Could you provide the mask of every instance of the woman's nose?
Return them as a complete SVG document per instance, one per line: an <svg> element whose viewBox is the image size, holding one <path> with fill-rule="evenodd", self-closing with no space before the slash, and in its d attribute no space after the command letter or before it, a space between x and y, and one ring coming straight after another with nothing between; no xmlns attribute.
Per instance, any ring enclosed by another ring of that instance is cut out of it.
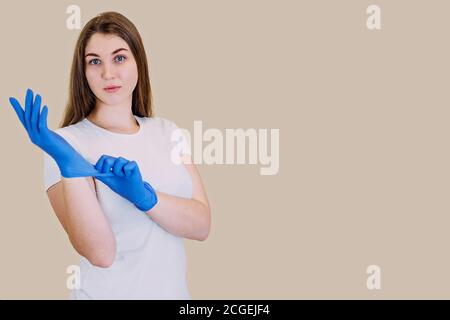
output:
<svg viewBox="0 0 450 320"><path fill-rule="evenodd" d="M104 63L103 66L103 78L105 79L109 79L113 77L114 75L114 66L112 64L108 63Z"/></svg>

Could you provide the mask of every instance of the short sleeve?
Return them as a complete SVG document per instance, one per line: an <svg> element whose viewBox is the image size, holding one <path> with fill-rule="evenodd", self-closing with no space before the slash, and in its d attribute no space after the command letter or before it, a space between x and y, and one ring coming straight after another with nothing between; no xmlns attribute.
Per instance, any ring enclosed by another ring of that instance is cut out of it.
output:
<svg viewBox="0 0 450 320"><path fill-rule="evenodd" d="M55 160L44 151L43 166L43 177L45 192L52 186L61 180L61 175L60 170ZM63 128L59 128L53 131L61 136L70 144L71 144L74 149L79 152L78 149L78 144L73 134L72 134Z"/></svg>
<svg viewBox="0 0 450 320"><path fill-rule="evenodd" d="M57 164L53 158L49 156L46 152L43 152L44 156L43 160L44 170L44 175L43 173L45 191L46 191L52 186L61 180L61 176L59 168Z"/></svg>

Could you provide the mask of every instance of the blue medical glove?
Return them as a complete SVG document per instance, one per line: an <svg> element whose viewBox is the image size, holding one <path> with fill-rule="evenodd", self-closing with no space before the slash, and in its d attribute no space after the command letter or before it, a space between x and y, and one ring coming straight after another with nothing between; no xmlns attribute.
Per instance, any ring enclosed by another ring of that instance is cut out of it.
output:
<svg viewBox="0 0 450 320"><path fill-rule="evenodd" d="M33 91L29 88L26 93L25 106L25 112L22 108L19 102L14 98L10 96L9 100L15 111L19 119L27 131L30 138L33 143L51 156L57 164L63 177L69 178L91 176L97 177L106 175L97 171L94 166L85 159L62 137L53 131L48 129L47 124L48 107L44 106L41 114L41 96L37 94L33 103ZM113 174L109 173L105 176L113 176Z"/></svg>
<svg viewBox="0 0 450 320"><path fill-rule="evenodd" d="M97 178L115 192L131 202L139 209L145 212L153 208L157 203L158 199L155 191L150 184L143 180L138 166L135 161L130 161L121 157L116 158L108 155L102 155L97 162L95 166L98 171L104 173L113 172L115 177L99 177Z"/></svg>

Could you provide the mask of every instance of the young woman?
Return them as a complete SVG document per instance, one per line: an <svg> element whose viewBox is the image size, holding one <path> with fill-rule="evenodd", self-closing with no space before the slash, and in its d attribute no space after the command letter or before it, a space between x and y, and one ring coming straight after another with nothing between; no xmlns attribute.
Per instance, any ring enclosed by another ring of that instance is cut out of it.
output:
<svg viewBox="0 0 450 320"><path fill-rule="evenodd" d="M210 207L200 175L192 161L186 140L173 141L173 132L178 129L174 122L164 118L152 116L152 100L146 55L140 35L133 23L118 12L106 12L95 17L87 23L81 32L76 45L71 72L69 98L62 126L54 131L47 129L47 106L41 107L41 97L28 89L24 111L16 99L10 98L11 103L34 144L44 150L44 182L50 203L76 251L81 255L80 268L80 287L72 290L71 299L190 299L186 281L186 265L183 238L203 241L208 237L211 221Z"/></svg>

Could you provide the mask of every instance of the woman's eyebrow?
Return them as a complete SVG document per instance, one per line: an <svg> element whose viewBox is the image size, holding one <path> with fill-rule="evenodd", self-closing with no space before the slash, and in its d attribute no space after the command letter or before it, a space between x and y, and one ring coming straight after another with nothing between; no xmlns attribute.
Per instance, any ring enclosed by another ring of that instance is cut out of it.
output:
<svg viewBox="0 0 450 320"><path fill-rule="evenodd" d="M94 53L89 53L85 55L85 57L90 56L101 57L98 54ZM112 52L112 55L122 50L128 51L128 50L124 48L120 48L115 50Z"/></svg>

